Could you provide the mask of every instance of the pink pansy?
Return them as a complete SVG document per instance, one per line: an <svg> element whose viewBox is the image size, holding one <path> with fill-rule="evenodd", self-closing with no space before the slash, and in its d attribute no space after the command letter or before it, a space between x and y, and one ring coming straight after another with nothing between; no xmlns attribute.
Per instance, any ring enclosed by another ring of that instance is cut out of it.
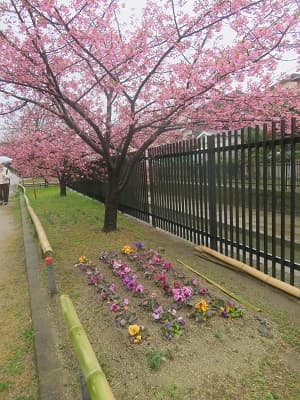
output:
<svg viewBox="0 0 300 400"><path fill-rule="evenodd" d="M171 262L165 262L163 265L163 267L167 269L168 270L172 269L173 266Z"/></svg>
<svg viewBox="0 0 300 400"><path fill-rule="evenodd" d="M116 290L116 285L115 284L111 284L109 287L109 289L111 292L115 292Z"/></svg>
<svg viewBox="0 0 300 400"><path fill-rule="evenodd" d="M135 289L136 292L143 293L144 291L144 286L142 284L138 284Z"/></svg>
<svg viewBox="0 0 300 400"><path fill-rule="evenodd" d="M192 284L195 286L199 285L200 281L198 278L194 278L192 281Z"/></svg>
<svg viewBox="0 0 300 400"><path fill-rule="evenodd" d="M113 312L117 312L120 311L120 306L116 303L112 303L110 306L110 310Z"/></svg>
<svg viewBox="0 0 300 400"><path fill-rule="evenodd" d="M129 302L129 301L126 297L123 301L123 306L128 306Z"/></svg>

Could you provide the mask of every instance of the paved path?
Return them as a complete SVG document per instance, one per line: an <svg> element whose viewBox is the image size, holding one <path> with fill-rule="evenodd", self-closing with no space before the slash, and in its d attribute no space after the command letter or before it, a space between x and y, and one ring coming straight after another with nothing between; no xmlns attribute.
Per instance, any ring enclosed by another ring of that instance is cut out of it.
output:
<svg viewBox="0 0 300 400"><path fill-rule="evenodd" d="M39 276L37 272L41 259L41 252L33 236L33 228L30 220L28 216L23 197L21 197L21 205L22 225L24 241L25 258L29 287L32 318L34 331L36 332L35 343L37 370L39 381L40 400L60 400L64 398L63 372L61 364L57 356L57 352L55 346L55 329L54 325L49 317L50 315L48 308L49 302L51 299L46 289L41 287ZM5 239L0 240L0 254L5 258L6 245L10 240L17 228L17 225L13 215L10 201L7 206L0 206L0 237ZM10 196L13 196L15 187L11 188Z"/></svg>

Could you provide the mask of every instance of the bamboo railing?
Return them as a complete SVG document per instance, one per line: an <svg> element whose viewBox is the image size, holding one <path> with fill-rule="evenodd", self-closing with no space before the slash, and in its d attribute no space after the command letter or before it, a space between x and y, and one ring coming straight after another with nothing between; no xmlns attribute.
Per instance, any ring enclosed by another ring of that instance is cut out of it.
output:
<svg viewBox="0 0 300 400"><path fill-rule="evenodd" d="M84 377L91 400L115 400L115 398L108 383L104 373L101 368L96 357L92 347L81 324L71 300L68 295L61 295L60 298L62 311L65 319L69 335L78 361Z"/></svg>

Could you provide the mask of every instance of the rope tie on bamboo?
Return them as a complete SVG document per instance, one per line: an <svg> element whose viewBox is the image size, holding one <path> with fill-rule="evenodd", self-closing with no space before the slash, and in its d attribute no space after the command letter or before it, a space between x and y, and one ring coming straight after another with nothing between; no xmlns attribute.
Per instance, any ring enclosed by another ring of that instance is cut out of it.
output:
<svg viewBox="0 0 300 400"><path fill-rule="evenodd" d="M88 379L91 375L92 375L97 372L101 373L101 370L98 368L91 370L87 375L85 378L87 381Z"/></svg>

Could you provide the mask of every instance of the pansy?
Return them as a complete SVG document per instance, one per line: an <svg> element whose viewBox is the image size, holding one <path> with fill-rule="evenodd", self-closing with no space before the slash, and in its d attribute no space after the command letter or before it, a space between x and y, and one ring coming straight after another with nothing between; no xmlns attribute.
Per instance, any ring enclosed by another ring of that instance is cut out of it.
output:
<svg viewBox="0 0 300 400"><path fill-rule="evenodd" d="M154 320L158 320L160 319L162 314L163 314L163 307L160 305L154 309L153 312L152 317L153 315Z"/></svg>
<svg viewBox="0 0 300 400"><path fill-rule="evenodd" d="M132 246L126 245L124 247L123 245L122 252L127 255L134 253L132 252L134 252L134 248L130 247Z"/></svg>
<svg viewBox="0 0 300 400"><path fill-rule="evenodd" d="M123 301L123 306L126 307L129 305L129 301L126 297Z"/></svg>
<svg viewBox="0 0 300 400"><path fill-rule="evenodd" d="M80 256L79 259L79 263L84 264L89 262L89 259L85 256Z"/></svg>
<svg viewBox="0 0 300 400"><path fill-rule="evenodd" d="M139 250L143 248L145 247L143 246L145 246L143 242L135 242L134 244L137 249Z"/></svg>
<svg viewBox="0 0 300 400"><path fill-rule="evenodd" d="M194 286L200 285L199 284L200 282L198 278L193 278L192 283Z"/></svg>
<svg viewBox="0 0 300 400"><path fill-rule="evenodd" d="M172 291L174 300L180 303L184 302L189 299L193 295L193 291L192 287L188 286L184 286L181 288L174 288Z"/></svg>
<svg viewBox="0 0 300 400"><path fill-rule="evenodd" d="M208 291L209 290L205 287L201 287L199 291L200 294L206 294Z"/></svg>
<svg viewBox="0 0 300 400"><path fill-rule="evenodd" d="M98 277L96 275L92 275L94 276L91 276L90 280L90 284L93 285L97 285L98 281Z"/></svg>
<svg viewBox="0 0 300 400"><path fill-rule="evenodd" d="M161 265L163 262L160 256L156 255L154 255L149 261L149 263L153 265L154 264Z"/></svg>
<svg viewBox="0 0 300 400"><path fill-rule="evenodd" d="M195 309L200 310L204 313L206 313L208 309L208 306L205 300L201 299L203 300L201 300L194 305Z"/></svg>
<svg viewBox="0 0 300 400"><path fill-rule="evenodd" d="M140 327L137 325L131 325L128 327L128 331L130 335L131 336L136 336L140 331Z"/></svg>
<svg viewBox="0 0 300 400"><path fill-rule="evenodd" d="M116 290L116 285L115 284L111 284L109 287L109 289L111 292L115 292Z"/></svg>
<svg viewBox="0 0 300 400"><path fill-rule="evenodd" d="M142 336L141 335L137 335L137 337L136 335L133 341L134 344L138 344L141 343L142 339Z"/></svg>
<svg viewBox="0 0 300 400"><path fill-rule="evenodd" d="M135 286L135 291L139 293L143 293L144 291L144 286L141 284L137 284L136 288Z"/></svg>
<svg viewBox="0 0 300 400"><path fill-rule="evenodd" d="M171 262L165 262L163 265L164 268L168 270L172 269L173 266Z"/></svg>
<svg viewBox="0 0 300 400"><path fill-rule="evenodd" d="M110 307L110 309L112 312L116 312L120 311L120 306L116 303L112 303Z"/></svg>
<svg viewBox="0 0 300 400"><path fill-rule="evenodd" d="M104 301L106 300L108 296L106 291L105 290L101 290L100 295L101 300Z"/></svg>

